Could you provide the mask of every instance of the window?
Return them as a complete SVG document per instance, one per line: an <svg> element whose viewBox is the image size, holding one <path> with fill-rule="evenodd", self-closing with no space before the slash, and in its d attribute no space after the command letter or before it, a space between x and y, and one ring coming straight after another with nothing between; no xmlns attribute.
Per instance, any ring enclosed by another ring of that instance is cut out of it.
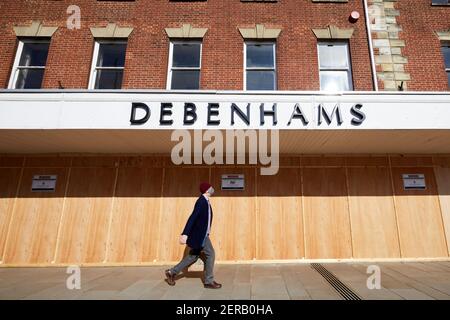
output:
<svg viewBox="0 0 450 320"><path fill-rule="evenodd" d="M432 4L435 5L450 5L450 1L448 0L432 0Z"/></svg>
<svg viewBox="0 0 450 320"><path fill-rule="evenodd" d="M320 77L320 88L324 91L344 91L353 90L351 72L349 51L347 42L319 42L318 46Z"/></svg>
<svg viewBox="0 0 450 320"><path fill-rule="evenodd" d="M41 89L47 59L50 42L50 40L35 40L20 40L19 43L15 60L9 84L9 88L14 89Z"/></svg>
<svg viewBox="0 0 450 320"><path fill-rule="evenodd" d="M445 69L447 76L448 82L448 86L450 89L450 43L442 46L442 52L444 57Z"/></svg>
<svg viewBox="0 0 450 320"><path fill-rule="evenodd" d="M170 48L169 71L168 75L167 88L170 89L198 90L200 87L201 54L202 45L200 41L187 41L183 42L170 42Z"/></svg>
<svg viewBox="0 0 450 320"><path fill-rule="evenodd" d="M275 43L246 42L244 51L245 77L244 90L276 90L276 48Z"/></svg>
<svg viewBox="0 0 450 320"><path fill-rule="evenodd" d="M91 76L89 86L90 89L119 89L122 87L122 83L124 68L127 43L124 41L96 41L94 49Z"/></svg>

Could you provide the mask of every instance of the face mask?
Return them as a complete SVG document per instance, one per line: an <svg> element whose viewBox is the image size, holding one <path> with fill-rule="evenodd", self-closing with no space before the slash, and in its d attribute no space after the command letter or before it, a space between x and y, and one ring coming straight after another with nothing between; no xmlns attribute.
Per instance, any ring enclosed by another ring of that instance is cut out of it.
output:
<svg viewBox="0 0 450 320"><path fill-rule="evenodd" d="M210 187L207 192L211 195L213 195L215 190L214 189L213 187Z"/></svg>

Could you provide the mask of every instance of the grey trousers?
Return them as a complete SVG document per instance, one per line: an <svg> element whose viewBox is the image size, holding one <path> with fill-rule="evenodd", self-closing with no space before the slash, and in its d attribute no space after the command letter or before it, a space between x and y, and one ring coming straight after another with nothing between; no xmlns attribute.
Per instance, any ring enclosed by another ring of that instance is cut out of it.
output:
<svg viewBox="0 0 450 320"><path fill-rule="evenodd" d="M203 260L204 264L204 284L212 284L214 280L213 270L214 266L215 256L215 252L211 242L208 235L205 241L205 245L202 251L205 256L205 260ZM174 274L177 274L197 261L200 256L198 255L188 254L175 266L169 270Z"/></svg>

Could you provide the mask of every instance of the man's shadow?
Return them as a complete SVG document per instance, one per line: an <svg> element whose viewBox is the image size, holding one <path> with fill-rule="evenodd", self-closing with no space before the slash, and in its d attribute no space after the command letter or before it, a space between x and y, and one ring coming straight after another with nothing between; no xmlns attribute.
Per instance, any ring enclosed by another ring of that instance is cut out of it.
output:
<svg viewBox="0 0 450 320"><path fill-rule="evenodd" d="M195 264L196 262L186 268L182 270L182 272L176 275L174 279L177 280L184 278L199 278L204 284L204 271L189 271L189 268ZM203 266L205 265L206 261L206 257L204 253L205 252L201 252L199 256L199 257L203 262ZM189 255L190 250L191 249L186 246L186 247L183 254L183 258Z"/></svg>

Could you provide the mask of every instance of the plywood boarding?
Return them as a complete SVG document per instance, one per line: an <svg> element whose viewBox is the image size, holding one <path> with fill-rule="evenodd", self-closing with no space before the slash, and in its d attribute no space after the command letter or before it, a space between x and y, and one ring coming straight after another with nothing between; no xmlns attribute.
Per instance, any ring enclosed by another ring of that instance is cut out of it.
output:
<svg viewBox="0 0 450 320"><path fill-rule="evenodd" d="M450 167L435 167L435 174L439 193L439 197L440 203L442 216L446 238L447 248L450 255L450 247L449 249L450 243Z"/></svg>
<svg viewBox="0 0 450 320"><path fill-rule="evenodd" d="M53 259L55 250L58 228L64 199L64 195L68 173L68 168L26 168L24 171L17 200L15 205L9 237L4 258L5 263L29 265L43 263L51 263ZM31 191L32 175L58 175L57 183L55 192L41 192L37 193Z"/></svg>
<svg viewBox="0 0 450 320"><path fill-rule="evenodd" d="M21 168L0 168L0 261L3 261L4 248L9 227L13 211L13 206L21 173Z"/></svg>
<svg viewBox="0 0 450 320"><path fill-rule="evenodd" d="M24 157L22 156L0 156L0 167L22 167L24 162Z"/></svg>
<svg viewBox="0 0 450 320"><path fill-rule="evenodd" d="M400 242L402 257L408 258L423 257L444 257L448 256L444 233L443 225L433 168L427 167L401 167L397 168L392 168L392 177L394 185L395 201L399 230ZM402 174L415 174L418 173L425 174L427 190L404 190L403 185Z"/></svg>
<svg viewBox="0 0 450 320"><path fill-rule="evenodd" d="M114 156L76 156L78 157L73 157L71 165L73 167L115 167L118 162L118 157Z"/></svg>
<svg viewBox="0 0 450 320"><path fill-rule="evenodd" d="M430 156L389 156L392 167L419 167L432 166L433 164L433 158Z"/></svg>
<svg viewBox="0 0 450 320"><path fill-rule="evenodd" d="M72 159L72 157L66 156L58 157L60 156L31 156L29 157L25 157L25 162L24 166L27 167L41 167L45 168L56 167L69 167L71 163Z"/></svg>
<svg viewBox="0 0 450 320"><path fill-rule="evenodd" d="M179 237L194 207L195 202L200 195L199 184L203 181L209 181L209 169L205 168L178 168L177 167L164 169L163 197L161 200L161 211L160 227L163 232L160 233L158 244L158 260L165 261L176 261L182 258L185 246L180 245L178 242Z"/></svg>
<svg viewBox="0 0 450 320"><path fill-rule="evenodd" d="M56 261L60 263L101 263L105 260L107 238L111 212L112 201L116 172L116 168L72 168L70 178L65 206L63 216L61 223L61 232Z"/></svg>
<svg viewBox="0 0 450 320"><path fill-rule="evenodd" d="M257 183L257 246L256 259L270 260L271 259L299 259L304 257L304 244L303 225L302 206L301 183L300 168L280 168L278 174L273 176L257 176Z"/></svg>
<svg viewBox="0 0 450 320"><path fill-rule="evenodd" d="M433 157L433 162L435 166L438 166L443 167L450 168L450 156L437 156Z"/></svg>
<svg viewBox="0 0 450 320"><path fill-rule="evenodd" d="M345 157L337 156L305 156L301 158L301 163L302 167L343 167L345 164Z"/></svg>
<svg viewBox="0 0 450 320"><path fill-rule="evenodd" d="M348 167L359 167L378 166L386 166L386 168L389 164L389 160L387 156L349 156L345 158L345 165Z"/></svg>
<svg viewBox="0 0 450 320"><path fill-rule="evenodd" d="M212 168L212 183L217 191L211 199L211 203L214 211L214 220L211 237L216 249L216 258L219 260L251 260L255 257L256 251L256 202L255 197L256 193L255 176L256 168ZM224 174L245 174L245 190L241 191L221 190L221 176Z"/></svg>
<svg viewBox="0 0 450 320"><path fill-rule="evenodd" d="M394 201L386 156L342 157L290 157L281 159L282 168L276 176L261 176L258 167L212 167L176 166L169 163L164 157L39 157L26 157L22 185L18 185L22 161L20 156L0 163L0 196L0 258L4 257L4 264L32 265L51 263L56 253L56 263L104 263L133 263L159 261L176 261L182 258L184 247L178 244L178 238L199 194L198 186L201 181L211 181L217 192L211 199L215 215L211 237L216 250L217 260L229 261L259 259L338 258L397 258L402 253L404 258L447 257L450 231L450 175L448 161L435 162L435 169L429 166L429 157L392 157L395 197ZM58 174L57 193L31 193L31 179L34 174ZM401 182L401 173L426 173L429 188L425 191L404 191ZM244 173L246 180L245 191L220 191L220 176L227 173ZM13 211L14 195L18 187L19 191ZM66 199L64 195L66 184L69 188ZM433 174L435 170L439 193ZM10 229L8 241L6 235L9 224ZM68 183L69 165L72 167ZM299 168L300 160L306 167ZM122 167L114 168L118 162Z"/></svg>
<svg viewBox="0 0 450 320"><path fill-rule="evenodd" d="M385 167L368 167L364 168L347 168L349 194L349 198L353 251L354 258L370 258L374 257L383 258L393 258L400 257L400 251L392 189L389 168Z"/></svg>
<svg viewBox="0 0 450 320"><path fill-rule="evenodd" d="M113 262L151 262L157 259L157 247L160 240L159 236L160 228L159 224L163 171L158 168L120 168L116 188L112 220L110 239L108 246L108 261Z"/></svg>
<svg viewBox="0 0 450 320"><path fill-rule="evenodd" d="M352 252L346 184L345 168L303 168L304 223L305 223L305 251L306 258L351 258Z"/></svg>

